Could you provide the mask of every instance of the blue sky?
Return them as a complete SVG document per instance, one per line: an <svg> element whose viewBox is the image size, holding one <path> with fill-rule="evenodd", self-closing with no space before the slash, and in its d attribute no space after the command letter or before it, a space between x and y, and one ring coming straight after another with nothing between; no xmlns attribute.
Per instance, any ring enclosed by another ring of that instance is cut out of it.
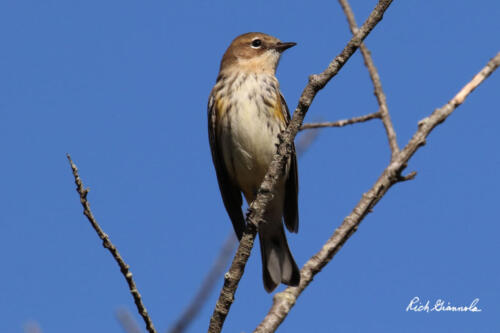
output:
<svg viewBox="0 0 500 333"><path fill-rule="evenodd" d="M124 306L139 320L123 277L83 216L65 154L70 152L90 193L89 198L95 216L131 266L144 301L159 331L166 331L190 301L232 228L222 204L209 151L206 126L206 104L224 50L235 36L248 31L262 31L299 44L283 56L277 75L290 108L294 109L309 74L321 72L346 43L351 35L339 5L334 1L308 3L301 1L245 2L223 1L45 1L3 0L0 5L0 135L2 162L0 169L0 254L1 259L0 290L0 332L22 332L26 322L37 321L44 332L122 332L113 313ZM394 186L327 267L316 276L278 332L419 332L424 331L491 332L500 330L499 229L498 199L499 171L500 73L495 73L443 124L434 131L407 167L418 172L415 180ZM500 2L426 1L395 1L367 41L382 80L400 146L404 146L417 127L417 122L448 100L499 51ZM288 236L292 251L300 267L315 253L374 182L388 163L389 151L381 122L373 121L362 125L323 130L299 162L300 192L300 233ZM375 112L377 106L366 69L358 52L314 101L305 121L334 120ZM262 289L259 248L254 249L225 326L225 332L251 332L268 310L273 298ZM404 311L414 296L433 302L441 298L455 305L465 305L478 298L482 313L413 313ZM218 293L217 288L189 332L205 331ZM351 1L358 23L365 19L376 2Z"/></svg>

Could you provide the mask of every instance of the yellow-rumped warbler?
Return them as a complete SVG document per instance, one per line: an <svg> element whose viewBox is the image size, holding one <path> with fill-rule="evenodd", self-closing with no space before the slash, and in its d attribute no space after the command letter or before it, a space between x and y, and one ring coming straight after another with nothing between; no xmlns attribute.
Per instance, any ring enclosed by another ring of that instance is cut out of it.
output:
<svg viewBox="0 0 500 333"><path fill-rule="evenodd" d="M261 33L246 33L235 38L223 56L217 81L210 95L208 105L208 125L211 150L220 189L225 207L230 217L237 237L241 239L245 224L241 207L242 203L241 191L249 204L253 201L275 153L279 133L285 129L290 119L290 115L275 75L276 69L282 52L297 44L289 42L285 43L274 37ZM290 232L298 232L298 185L296 156L294 151L276 188L275 196L269 205L263 221L259 226L259 236L262 259L264 288L269 292L273 291L280 282L294 286L300 283L300 273L289 249L283 226L282 219Z"/></svg>

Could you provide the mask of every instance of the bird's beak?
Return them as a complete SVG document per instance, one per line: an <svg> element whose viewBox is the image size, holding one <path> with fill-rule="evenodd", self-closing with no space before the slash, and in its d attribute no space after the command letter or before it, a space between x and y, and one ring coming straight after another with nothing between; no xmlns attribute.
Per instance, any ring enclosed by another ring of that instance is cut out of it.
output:
<svg viewBox="0 0 500 333"><path fill-rule="evenodd" d="M289 48L290 48L296 45L298 43L292 42L278 42L274 47L277 51L281 53L282 52Z"/></svg>

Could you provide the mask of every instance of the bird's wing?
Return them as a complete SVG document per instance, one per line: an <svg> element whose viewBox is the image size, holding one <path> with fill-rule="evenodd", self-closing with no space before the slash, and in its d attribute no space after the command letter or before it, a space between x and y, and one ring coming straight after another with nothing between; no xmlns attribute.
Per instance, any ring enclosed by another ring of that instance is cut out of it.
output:
<svg viewBox="0 0 500 333"><path fill-rule="evenodd" d="M224 163L224 159L222 155L222 151L218 144L217 135L217 117L218 115L216 103L214 103L214 97L211 95L209 99L208 108L208 127L209 141L212 155L213 163L215 167L217 177L220 190L223 200L226 209L232 222L234 229L238 239L241 239L245 226L245 222L241 208L242 202L241 192L230 179Z"/></svg>
<svg viewBox="0 0 500 333"><path fill-rule="evenodd" d="M290 232L298 232L299 221L298 206L298 172L297 161L294 143L292 141L292 150L289 174L285 186L284 218L285 224L287 228ZM286 102L282 94L280 92L281 102L281 109L287 125L289 124L291 117Z"/></svg>

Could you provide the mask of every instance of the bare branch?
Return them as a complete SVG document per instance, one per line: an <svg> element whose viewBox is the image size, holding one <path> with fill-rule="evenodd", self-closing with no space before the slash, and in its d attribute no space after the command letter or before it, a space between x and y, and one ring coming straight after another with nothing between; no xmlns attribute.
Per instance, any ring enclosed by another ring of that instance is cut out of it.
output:
<svg viewBox="0 0 500 333"><path fill-rule="evenodd" d="M308 131L302 135L301 136L295 144L296 151L297 157L298 158L302 157L303 155L314 141L315 141L320 131L317 128L316 130L312 130Z"/></svg>
<svg viewBox="0 0 500 333"><path fill-rule="evenodd" d="M413 171L408 174L409 175L404 176L400 174L399 176L398 174L398 181L401 182L412 180L416 177L417 173L416 171ZM403 169L407 167L405 166L404 166Z"/></svg>
<svg viewBox="0 0 500 333"><path fill-rule="evenodd" d="M125 308L121 308L116 311L116 317L118 321L122 327L125 333L142 333L142 331L139 327L138 324L133 317L129 310Z"/></svg>
<svg viewBox="0 0 500 333"><path fill-rule="evenodd" d="M90 209L90 205L87 199L87 195L89 190L84 188L83 184L79 176L77 167L73 162L69 154L66 155L71 166L74 178L75 178L76 190L79 194L81 203L84 210L83 212L103 243L103 247L109 250L109 251L119 266L122 274L125 278L129 286L129 290L133 297L139 313L145 322L147 331L151 333L156 333L154 326L144 305L140 294L137 288L129 267L122 258L119 252L106 233L102 229L94 217Z"/></svg>
<svg viewBox="0 0 500 333"><path fill-rule="evenodd" d="M381 119L385 128L388 139L388 141L391 151L391 160L394 159L399 150L396 135L389 113L386 100L386 97L383 91L380 78L377 70L375 66L370 52L363 42L360 46L360 50L364 59L364 62L367 68L374 87L374 93L380 107ZM338 0L346 16L352 33L355 34L358 29L353 12L347 0Z"/></svg>
<svg viewBox="0 0 500 333"><path fill-rule="evenodd" d="M286 130L279 135L279 145L255 200L251 203L246 220L246 227L229 271L225 275L224 284L210 321L209 332L220 332L231 305L234 300L234 295L252 249L258 225L262 221L266 207L273 197L274 189L289 157L292 152L292 143L302 124L309 107L318 91L322 89L339 71L357 49L361 43L382 18L384 13L393 0L380 0L377 5L361 28L351 39L343 50L329 65L323 73L310 76L309 81L302 93L298 105Z"/></svg>
<svg viewBox="0 0 500 333"><path fill-rule="evenodd" d="M24 327L24 332L27 333L42 333L42 331L38 322L34 321L29 321L23 325Z"/></svg>
<svg viewBox="0 0 500 333"><path fill-rule="evenodd" d="M418 129L409 142L404 148L388 166L370 190L364 194L359 202L350 214L344 220L320 251L313 256L304 266L301 270L301 279L299 287L289 287L274 296L272 307L264 319L259 325L254 332L274 332L287 315L304 289L309 285L313 278L333 257L356 230L363 219L394 184L409 179L416 174L412 173L404 178L401 173L409 160L419 148L425 144L427 137L436 126L441 123L464 101L466 97L496 69L500 66L500 51L488 64L443 107L434 111L430 116L420 121Z"/></svg>
<svg viewBox="0 0 500 333"><path fill-rule="evenodd" d="M189 305L181 316L174 324L169 331L171 333L180 333L185 331L190 323L191 323L198 314L201 308L212 291L220 276L222 275L230 260L237 243L237 240L232 231L230 232L215 262L207 276L205 278L191 304Z"/></svg>
<svg viewBox="0 0 500 333"><path fill-rule="evenodd" d="M364 122L377 118L381 119L381 113L382 112L378 111L373 113L361 116L348 119L344 119L333 122L310 123L303 124L299 130L314 129L328 127L343 127L347 125Z"/></svg>

